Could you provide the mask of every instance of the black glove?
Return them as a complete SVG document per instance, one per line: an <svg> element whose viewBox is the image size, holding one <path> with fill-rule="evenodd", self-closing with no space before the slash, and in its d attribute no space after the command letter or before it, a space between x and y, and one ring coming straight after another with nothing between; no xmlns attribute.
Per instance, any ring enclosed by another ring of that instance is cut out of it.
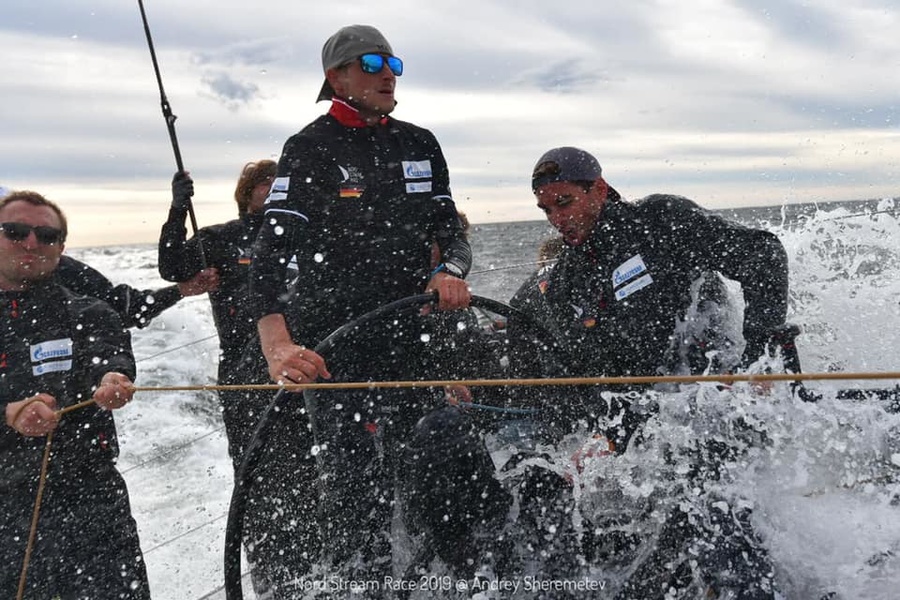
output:
<svg viewBox="0 0 900 600"><path fill-rule="evenodd" d="M175 174L172 181L172 200L171 207L186 210L190 207L191 202L191 198L194 194L194 184L188 172L180 171Z"/></svg>

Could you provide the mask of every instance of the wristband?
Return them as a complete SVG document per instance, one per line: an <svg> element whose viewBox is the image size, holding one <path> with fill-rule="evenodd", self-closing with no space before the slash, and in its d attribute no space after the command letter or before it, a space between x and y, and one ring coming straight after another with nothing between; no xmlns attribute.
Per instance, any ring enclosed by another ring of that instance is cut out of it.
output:
<svg viewBox="0 0 900 600"><path fill-rule="evenodd" d="M447 270L446 264L445 263L441 263L433 270L429 276L429 280L439 273Z"/></svg>

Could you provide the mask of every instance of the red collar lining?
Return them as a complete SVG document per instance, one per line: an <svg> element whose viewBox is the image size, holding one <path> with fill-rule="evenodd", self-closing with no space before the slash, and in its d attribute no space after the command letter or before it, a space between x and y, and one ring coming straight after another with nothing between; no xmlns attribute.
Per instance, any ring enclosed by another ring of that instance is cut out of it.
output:
<svg viewBox="0 0 900 600"><path fill-rule="evenodd" d="M328 112L332 116L341 124L348 127L365 127L370 126L359 116L359 111L344 100L333 96L331 106ZM384 125L388 123L388 117L384 116L379 120L379 124Z"/></svg>

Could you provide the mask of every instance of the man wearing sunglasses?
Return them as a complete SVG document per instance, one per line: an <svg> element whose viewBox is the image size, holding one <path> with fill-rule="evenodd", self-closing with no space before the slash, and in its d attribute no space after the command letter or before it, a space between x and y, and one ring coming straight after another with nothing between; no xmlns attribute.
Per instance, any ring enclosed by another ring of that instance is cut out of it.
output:
<svg viewBox="0 0 900 600"><path fill-rule="evenodd" d="M101 273L85 263L67 255L61 255L54 273L55 280L75 293L100 299L110 305L119 315L126 327L144 328L156 317L165 310L173 306L184 297L201 294L216 289L218 282L217 274L214 269L207 269L175 285L167 286L153 290L139 290L125 284L115 285ZM27 236L26 229L22 229L21 224L7 223L2 225L4 233L8 239L24 240ZM0 185L0 200L12 192ZM45 240L52 244L52 233L47 231ZM42 228L35 231L36 239L41 240Z"/></svg>
<svg viewBox="0 0 900 600"><path fill-rule="evenodd" d="M0 598L16 597L47 435L54 434L36 541L28 568L25 592L26 598L97 598L150 599L147 578L125 482L115 467L118 447L112 410L123 407L132 397L135 368L129 335L115 311L102 301L72 293L52 278L64 248L67 230L66 219L59 207L35 192L16 191L0 201L0 397L6 418L0 429L0 565ZM56 410L90 399L96 402L60 417Z"/></svg>
<svg viewBox="0 0 900 600"><path fill-rule="evenodd" d="M321 55L325 79L317 100L331 102L328 111L285 142L251 264L251 291L269 374L275 381L304 383L331 377L323 357L311 350L337 327L391 301L425 292L437 292L440 311L467 307L471 296L464 278L471 265L471 251L450 192L448 168L440 147L432 132L390 116L396 106L395 89L404 64L378 29L365 25L350 25L339 30L325 42ZM336 435L337 421L314 422L313 429L330 451L318 455L321 476L330 483L322 495L326 548L335 565L346 564L357 553L361 558L356 573L344 573L356 580L380 580L385 565L376 546L388 533L392 474L380 472L373 444L377 428L369 410L349 403L343 405L349 426ZM341 355L340 360L362 365L374 354L390 355L388 348L359 348L354 356ZM298 284L292 294L283 285L286 265L295 254L299 270ZM431 242L439 245L439 266L431 268ZM309 481L299 481L298 486L315 485Z"/></svg>

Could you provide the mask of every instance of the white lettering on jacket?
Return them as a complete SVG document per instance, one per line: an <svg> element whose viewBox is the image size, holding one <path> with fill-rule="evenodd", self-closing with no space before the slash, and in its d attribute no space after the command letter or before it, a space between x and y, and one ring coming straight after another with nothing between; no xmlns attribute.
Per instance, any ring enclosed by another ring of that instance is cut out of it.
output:
<svg viewBox="0 0 900 600"><path fill-rule="evenodd" d="M30 357L33 364L32 369L33 375L38 376L46 373L53 372L66 371L72 369L73 344L71 338L61 338L63 339L50 340L38 343L30 346Z"/></svg>
<svg viewBox="0 0 900 600"><path fill-rule="evenodd" d="M653 281L641 256L639 254L632 257L627 260L614 270L612 277L612 282L615 293L615 297L617 301L621 300L653 283Z"/></svg>
<svg viewBox="0 0 900 600"><path fill-rule="evenodd" d="M72 340L69 338L60 339L47 341L36 344L30 347L31 358L32 362L41 362L45 360L64 357L72 357Z"/></svg>
<svg viewBox="0 0 900 600"><path fill-rule="evenodd" d="M423 161L402 161L402 168L406 179L415 179L432 178L432 169L430 160L425 160Z"/></svg>
<svg viewBox="0 0 900 600"><path fill-rule="evenodd" d="M627 282L636 276L647 271L646 267L641 256L638 254L627 260L614 270L612 278L613 287L615 288Z"/></svg>

